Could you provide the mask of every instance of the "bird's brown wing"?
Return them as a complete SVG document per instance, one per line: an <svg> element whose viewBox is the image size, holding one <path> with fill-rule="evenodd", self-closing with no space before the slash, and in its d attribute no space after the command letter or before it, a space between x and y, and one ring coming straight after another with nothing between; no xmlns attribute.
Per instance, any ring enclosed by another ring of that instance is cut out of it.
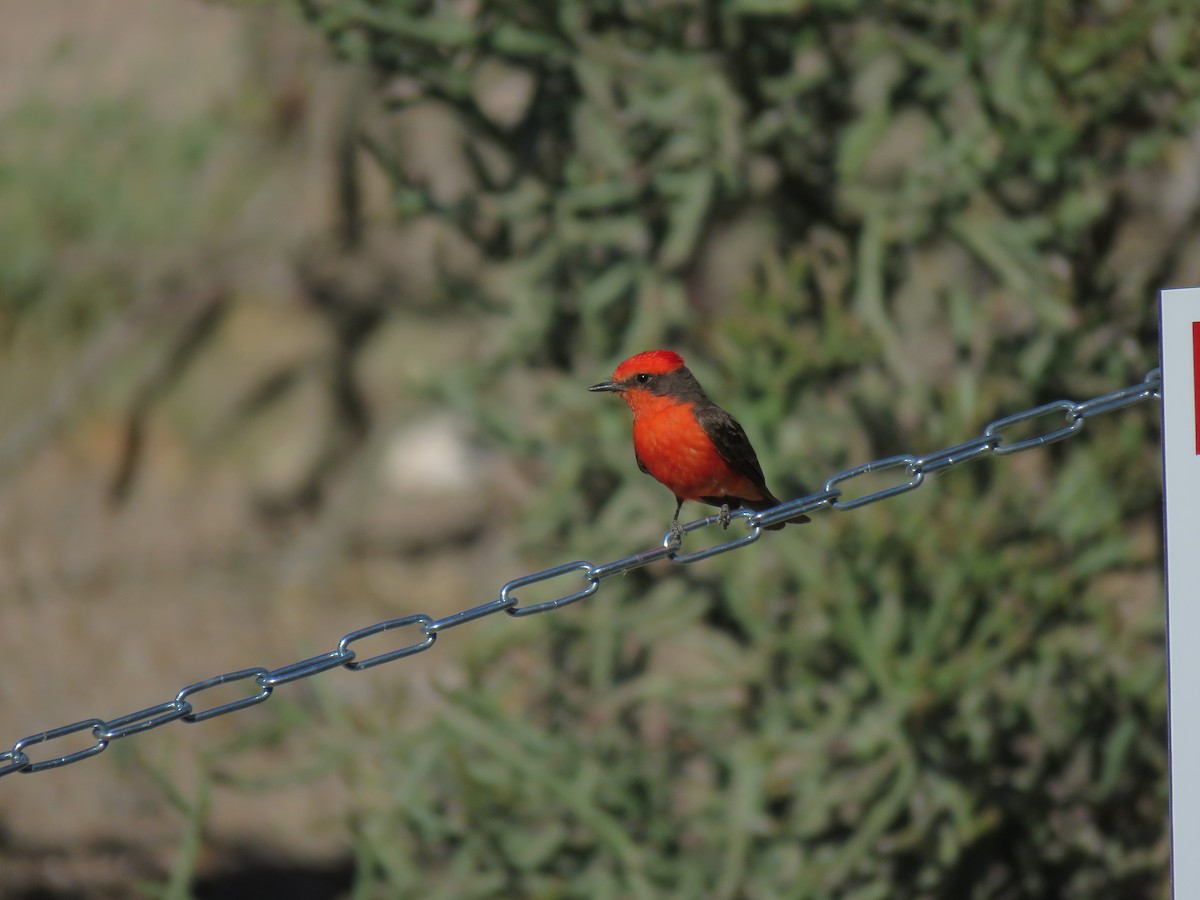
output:
<svg viewBox="0 0 1200 900"><path fill-rule="evenodd" d="M772 504L778 503L766 486L764 475L756 454L742 426L728 413L714 404L696 404L694 411L697 421L725 461L736 471L755 485Z"/></svg>
<svg viewBox="0 0 1200 900"><path fill-rule="evenodd" d="M762 495L761 499L707 497L701 499L716 506L736 499L752 509L759 510L767 509L780 503L767 487L761 467L751 443L740 424L726 412L710 402L706 404L697 404L694 408L696 419L726 462L736 471L756 486ZM789 523L800 524L810 522L808 515L800 514L782 523L765 526L770 530L779 530Z"/></svg>

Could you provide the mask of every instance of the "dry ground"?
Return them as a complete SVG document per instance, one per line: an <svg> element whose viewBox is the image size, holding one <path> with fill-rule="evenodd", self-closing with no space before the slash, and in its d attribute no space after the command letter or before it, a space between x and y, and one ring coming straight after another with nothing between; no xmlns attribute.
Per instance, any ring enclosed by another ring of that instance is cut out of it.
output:
<svg viewBox="0 0 1200 900"><path fill-rule="evenodd" d="M108 718L167 700L189 682L252 665L274 667L329 648L346 632L381 619L416 611L439 614L479 602L516 568L503 540L481 534L475 524L484 509L476 462L454 423L420 418L419 384L429 364L470 354L476 335L459 323L425 315L399 316L373 343L359 367L369 395L388 406L386 433L410 444L367 446L322 513L268 529L253 500L283 491L310 461L327 409L317 378L246 429L224 429L239 397L275 366L321 355L330 334L300 296L292 260L332 227L333 147L340 109L354 82L297 24L197 2L117 0L101 4L6 0L0 39L0 118L36 98L68 118L100 102L134 106L164 126L256 102L279 139L237 135L215 166L246 167L252 189L195 242L128 248L131 265L155 273L183 271L190 286L204 292L206 273L230 292L231 308L212 343L149 422L140 475L127 504L114 504L108 495L124 438L125 410L145 334L171 330L171 307L143 334L102 322L78 336L17 335L0 356L0 646L0 744L90 716ZM14 775L0 781L0 895L125 896L140 878L160 879L176 868L196 802L209 805L199 869L204 878L274 860L268 883L278 886L293 859L330 870L328 885L310 872L307 890L336 889L348 872L347 788L335 777L316 774L299 784L269 784L274 772L321 765L342 738L305 685L293 685L256 710L194 726L179 723L120 742L95 759L44 773ZM322 702L369 719L375 699L404 692L417 710L428 701L430 678L454 678L455 650L446 641L432 654L367 673L325 674ZM403 459L422 452L449 465L436 484L414 484ZM383 184L367 181L368 217L387 219ZM207 780L215 770L229 783L261 777L268 783L250 792ZM256 891L250 882L209 882L211 895ZM412 512L437 500L441 518ZM207 161L195 177L222 182ZM401 257L410 244L385 232ZM371 747L349 745L342 752L370 755ZM151 277L150 305L163 280ZM81 362L95 353L98 372Z"/></svg>

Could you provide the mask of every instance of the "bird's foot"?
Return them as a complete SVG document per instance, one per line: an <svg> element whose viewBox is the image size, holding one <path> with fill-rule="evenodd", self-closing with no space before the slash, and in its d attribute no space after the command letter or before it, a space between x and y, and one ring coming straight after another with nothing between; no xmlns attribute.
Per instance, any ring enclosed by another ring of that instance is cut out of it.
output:
<svg viewBox="0 0 1200 900"><path fill-rule="evenodd" d="M668 538L670 544L677 547L681 545L683 541L685 532L682 526L676 518L670 525Z"/></svg>
<svg viewBox="0 0 1200 900"><path fill-rule="evenodd" d="M728 504L723 504L718 515L718 522L723 529L727 529L730 523L730 510Z"/></svg>

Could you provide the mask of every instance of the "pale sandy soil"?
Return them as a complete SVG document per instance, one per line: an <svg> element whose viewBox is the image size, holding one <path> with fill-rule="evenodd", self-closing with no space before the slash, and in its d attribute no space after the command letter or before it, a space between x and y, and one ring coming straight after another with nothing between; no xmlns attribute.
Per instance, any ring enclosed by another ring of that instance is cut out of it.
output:
<svg viewBox="0 0 1200 900"><path fill-rule="evenodd" d="M266 529L253 501L288 487L308 463L324 423L325 399L315 382L249 428L227 437L220 429L235 400L274 367L320 353L329 336L318 317L299 299L292 259L330 230L335 126L353 76L330 61L315 38L293 23L197 2L5 0L0 35L0 116L34 97L60 104L64 116L89 102L136 103L167 125L241 102L251 80L290 128L267 160L257 187L210 246L172 248L167 265L225 278L235 303L213 343L148 426L143 468L129 502L119 508L107 497L125 427L119 386L94 392L74 350L47 372L43 347L19 343L4 349L0 427L7 453L0 477L0 744L87 717L109 718L170 699L188 682L254 665L274 667L333 647L342 634L381 619L420 611L438 615L483 601L482 593L516 572L505 546L476 525L490 495L456 423L423 418L420 401L405 399L429 362L469 356L476 336L452 320L400 315L374 342L361 367L366 390L386 408L384 435L403 434L398 452L386 439L370 445L320 516ZM291 685L254 710L196 725L175 724L116 743L107 752L69 767L0 779L0 895L127 896L136 880L172 871L189 818L171 803L169 784L187 804L195 800L199 773L224 768L231 779L319 765L330 745L369 755L318 712L295 731L280 725L280 699L311 708L314 695L307 685ZM249 860L336 868L348 853L347 790L336 777L319 775L250 792L219 784L212 791L199 872L216 877ZM371 717L381 696L403 692L417 709L428 699L430 678L454 678L455 642L445 640L432 654L361 674L336 671L322 676L327 697L352 716ZM450 463L425 489L403 468L408 451ZM387 221L382 179L367 182L369 216ZM382 225L383 255L394 261L415 241L390 238ZM247 749L227 750L250 735L280 727L280 734ZM433 499L442 511L416 519L410 510ZM245 157L262 151L247 137ZM83 350L104 341L101 328Z"/></svg>

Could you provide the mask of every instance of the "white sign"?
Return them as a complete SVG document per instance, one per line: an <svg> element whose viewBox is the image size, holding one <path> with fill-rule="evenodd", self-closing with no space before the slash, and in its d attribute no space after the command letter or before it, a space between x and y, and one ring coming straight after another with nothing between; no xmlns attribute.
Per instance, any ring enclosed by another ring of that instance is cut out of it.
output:
<svg viewBox="0 0 1200 900"><path fill-rule="evenodd" d="M1161 292L1161 327L1167 613L1171 836L1173 896L1179 900L1200 897L1200 287Z"/></svg>

